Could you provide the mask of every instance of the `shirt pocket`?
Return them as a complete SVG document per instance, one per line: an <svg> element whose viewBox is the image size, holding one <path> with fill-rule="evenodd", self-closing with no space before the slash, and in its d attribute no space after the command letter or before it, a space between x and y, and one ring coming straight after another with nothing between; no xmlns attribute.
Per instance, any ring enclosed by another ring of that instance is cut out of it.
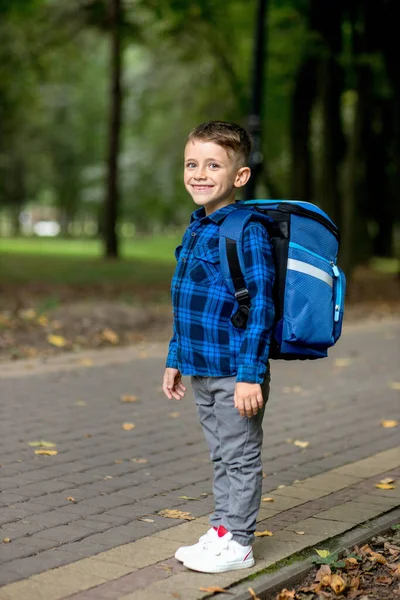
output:
<svg viewBox="0 0 400 600"><path fill-rule="evenodd" d="M214 282L218 279L220 274L219 255L219 251L218 247L212 248L204 244L197 244L193 250L193 254L194 258L192 262L189 274L190 278L196 283L200 283L209 284Z"/></svg>

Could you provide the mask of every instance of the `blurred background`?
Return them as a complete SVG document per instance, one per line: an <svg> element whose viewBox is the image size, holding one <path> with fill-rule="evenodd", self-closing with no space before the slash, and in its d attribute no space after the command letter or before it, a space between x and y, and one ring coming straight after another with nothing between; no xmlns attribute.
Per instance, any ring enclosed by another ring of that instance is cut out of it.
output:
<svg viewBox="0 0 400 600"><path fill-rule="evenodd" d="M250 192L258 197L300 199L319 204L339 226L342 234L340 263L349 278L348 317L377 317L399 311L400 71L397 65L397 0L153 0L0 0L0 358L19 358L60 351L129 343L147 339L168 339L170 328L169 283L174 267L174 252L193 208L181 182L183 142L191 128L208 119L232 120L250 128L257 144L251 161L255 173Z"/></svg>

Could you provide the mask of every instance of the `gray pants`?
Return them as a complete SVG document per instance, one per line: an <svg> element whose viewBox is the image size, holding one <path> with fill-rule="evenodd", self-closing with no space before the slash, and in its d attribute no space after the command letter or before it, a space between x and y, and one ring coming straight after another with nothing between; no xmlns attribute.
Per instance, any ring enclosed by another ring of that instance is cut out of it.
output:
<svg viewBox="0 0 400 600"><path fill-rule="evenodd" d="M222 525L233 535L233 539L245 546L253 542L257 515L259 510L262 490L262 476L261 451L263 436L262 423L265 405L269 394L269 373L262 387L264 408L253 418L242 417L234 406L234 391L237 377L192 377L192 384L199 417L209 449L214 468L213 490L215 499L215 509L210 518L210 523L214 526Z"/></svg>

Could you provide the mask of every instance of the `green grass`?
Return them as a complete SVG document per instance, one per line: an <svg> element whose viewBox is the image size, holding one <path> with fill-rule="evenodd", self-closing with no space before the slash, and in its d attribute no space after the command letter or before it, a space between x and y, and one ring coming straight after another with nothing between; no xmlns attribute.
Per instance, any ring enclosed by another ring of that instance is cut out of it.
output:
<svg viewBox="0 0 400 600"><path fill-rule="evenodd" d="M28 238L0 240L0 259L3 284L56 284L87 286L99 284L111 285L120 284L136 286L156 285L161 287L168 284L171 278L175 265L174 250L180 239L176 237L154 237L150 238L139 238L134 241L124 242L122 249L122 260L105 260L102 256L102 246L98 240L63 240Z"/></svg>

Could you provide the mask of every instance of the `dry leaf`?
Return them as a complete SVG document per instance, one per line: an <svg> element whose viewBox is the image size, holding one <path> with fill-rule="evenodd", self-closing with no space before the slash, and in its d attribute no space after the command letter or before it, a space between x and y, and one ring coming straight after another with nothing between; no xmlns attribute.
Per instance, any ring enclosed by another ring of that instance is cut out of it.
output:
<svg viewBox="0 0 400 600"><path fill-rule="evenodd" d="M114 460L114 463L117 464L122 464L124 461L120 459L116 460Z"/></svg>
<svg viewBox="0 0 400 600"><path fill-rule="evenodd" d="M83 358L78 361L78 363L79 365L88 367L93 365L94 364L92 359L84 358Z"/></svg>
<svg viewBox="0 0 400 600"><path fill-rule="evenodd" d="M330 575L331 575L331 570L329 565L321 565L321 566L318 570L315 576L315 582L320 582L325 576Z"/></svg>
<svg viewBox="0 0 400 600"><path fill-rule="evenodd" d="M334 365L338 367L346 367L348 366L353 362L352 359L348 358L338 358L334 361Z"/></svg>
<svg viewBox="0 0 400 600"><path fill-rule="evenodd" d="M148 460L143 458L134 458L130 459L131 461L139 464L143 464L148 462Z"/></svg>
<svg viewBox="0 0 400 600"><path fill-rule="evenodd" d="M400 390L400 382L391 382L389 385L390 388L396 390Z"/></svg>
<svg viewBox="0 0 400 600"><path fill-rule="evenodd" d="M40 441L36 441L28 442L28 445L32 447L33 447L54 448L56 445L55 443L43 440L38 440Z"/></svg>
<svg viewBox="0 0 400 600"><path fill-rule="evenodd" d="M286 588L280 591L276 597L276 600L290 600L295 599L295 589L289 591Z"/></svg>
<svg viewBox="0 0 400 600"><path fill-rule="evenodd" d="M75 501L74 497L70 496L67 496L66 498L68 501L75 502Z"/></svg>
<svg viewBox="0 0 400 600"><path fill-rule="evenodd" d="M107 328L103 330L102 335L103 340L107 341L112 344L117 344L119 340L119 336L111 329Z"/></svg>
<svg viewBox="0 0 400 600"><path fill-rule="evenodd" d="M122 429L126 431L129 431L135 428L135 424L133 423L123 423L122 425Z"/></svg>
<svg viewBox="0 0 400 600"><path fill-rule="evenodd" d="M79 400L75 402L75 405L78 406L83 407L87 406L87 402L86 402L82 400Z"/></svg>
<svg viewBox="0 0 400 600"><path fill-rule="evenodd" d="M264 497L266 498L262 498L262 502L274 502L274 498L270 497Z"/></svg>
<svg viewBox="0 0 400 600"><path fill-rule="evenodd" d="M36 317L36 313L34 309L23 309L18 312L18 316L23 319L30 320L35 318Z"/></svg>
<svg viewBox="0 0 400 600"><path fill-rule="evenodd" d="M251 587L250 588L249 586L248 591L250 594L253 600L260 600L259 598Z"/></svg>
<svg viewBox="0 0 400 600"><path fill-rule="evenodd" d="M372 551L369 554L370 560L373 562L380 564L385 565L387 562L386 558L380 553Z"/></svg>
<svg viewBox="0 0 400 600"><path fill-rule="evenodd" d="M152 519L140 517L138 517L137 520L140 521L145 522L152 523L155 521Z"/></svg>
<svg viewBox="0 0 400 600"><path fill-rule="evenodd" d="M304 448L308 447L310 443L309 441L304 441L296 440L293 442L295 446L302 448Z"/></svg>
<svg viewBox="0 0 400 600"><path fill-rule="evenodd" d="M40 325L44 327L48 325L49 322L47 317L43 315L42 314L39 318L38 316L37 323Z"/></svg>
<svg viewBox="0 0 400 600"><path fill-rule="evenodd" d="M397 427L398 423L398 421L396 420L382 420L380 424L381 424L382 427L387 428L392 428Z"/></svg>
<svg viewBox="0 0 400 600"><path fill-rule="evenodd" d="M178 418L180 416L180 412L171 412L169 415L170 418Z"/></svg>
<svg viewBox="0 0 400 600"><path fill-rule="evenodd" d="M2 542L5 543L9 543L11 542L11 538L7 537L3 538Z"/></svg>
<svg viewBox="0 0 400 600"><path fill-rule="evenodd" d="M282 489L286 487L286 485L282 484L280 485L278 485L276 489Z"/></svg>
<svg viewBox="0 0 400 600"><path fill-rule="evenodd" d="M346 586L345 582L341 576L337 574L333 574L332 576L331 574L331 579L330 586L334 593L338 595L339 594L343 592L346 587Z"/></svg>
<svg viewBox="0 0 400 600"><path fill-rule="evenodd" d="M63 347L67 344L67 340L62 336L51 334L47 336L47 339L48 343L57 347Z"/></svg>
<svg viewBox="0 0 400 600"><path fill-rule="evenodd" d="M263 531L256 531L254 535L256 536L254 537L266 537L273 536L273 533L271 531L267 530Z"/></svg>
<svg viewBox="0 0 400 600"><path fill-rule="evenodd" d="M37 455L41 455L54 456L58 454L58 452L57 450L53 450L39 449L40 450L35 450L35 454Z"/></svg>
<svg viewBox="0 0 400 600"><path fill-rule="evenodd" d="M358 562L356 558L352 557L345 559L345 564L347 569L352 569L357 568L358 564Z"/></svg>
<svg viewBox="0 0 400 600"><path fill-rule="evenodd" d="M267 475L264 471L262 474L262 478L264 479L268 476Z"/></svg>
<svg viewBox="0 0 400 600"><path fill-rule="evenodd" d="M138 399L138 397L133 395L125 394L123 395L121 395L120 400L123 402L128 403L132 403L137 401Z"/></svg>
<svg viewBox="0 0 400 600"><path fill-rule="evenodd" d="M183 495L178 497L181 499L189 500L191 501L195 501L199 500L199 498L193 497Z"/></svg>
<svg viewBox="0 0 400 600"><path fill-rule="evenodd" d="M361 582L360 577L356 576L351 578L349 585L350 590L358 590Z"/></svg>
<svg viewBox="0 0 400 600"><path fill-rule="evenodd" d="M211 586L209 587L200 587L199 590L203 592L212 593L229 593L228 591L223 588L219 586Z"/></svg>
<svg viewBox="0 0 400 600"><path fill-rule="evenodd" d="M376 488L384 490L388 490L395 489L396 487L396 486L392 484L379 483L375 485Z"/></svg>
<svg viewBox="0 0 400 600"><path fill-rule="evenodd" d="M182 519L190 521L195 519L191 516L190 512L186 512L173 509L165 509L158 512L159 515L165 517L165 518Z"/></svg>
<svg viewBox="0 0 400 600"><path fill-rule="evenodd" d="M303 531L295 531L296 534L301 535L305 535L305 532Z"/></svg>
<svg viewBox="0 0 400 600"><path fill-rule="evenodd" d="M385 484L391 484L395 482L395 479L388 477L383 479L378 483Z"/></svg>

